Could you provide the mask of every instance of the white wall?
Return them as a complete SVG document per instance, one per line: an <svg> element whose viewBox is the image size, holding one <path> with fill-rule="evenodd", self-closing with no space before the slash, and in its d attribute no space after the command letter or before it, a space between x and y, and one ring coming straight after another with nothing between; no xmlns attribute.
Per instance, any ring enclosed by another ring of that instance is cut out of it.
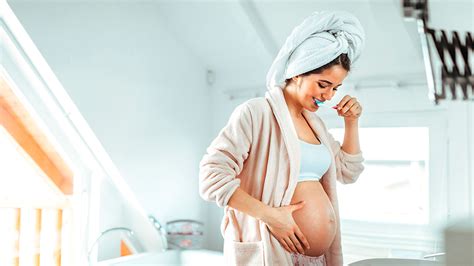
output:
<svg viewBox="0 0 474 266"><path fill-rule="evenodd" d="M198 165L209 139L211 122L210 98L205 79L205 67L174 38L161 18L159 6L148 3L55 3L11 2L11 7L98 137L146 210L157 217L162 223L174 219L187 218L205 221L207 209L198 194Z"/></svg>

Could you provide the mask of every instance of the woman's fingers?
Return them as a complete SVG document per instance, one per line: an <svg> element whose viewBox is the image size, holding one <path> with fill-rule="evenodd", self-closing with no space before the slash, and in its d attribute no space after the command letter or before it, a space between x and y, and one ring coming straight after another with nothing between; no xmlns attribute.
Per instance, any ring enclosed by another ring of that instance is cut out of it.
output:
<svg viewBox="0 0 474 266"><path fill-rule="evenodd" d="M305 203L305 201L301 201L297 203L291 205L292 209L291 207L291 212L293 212L302 208L303 208L303 207Z"/></svg>
<svg viewBox="0 0 474 266"><path fill-rule="evenodd" d="M347 118L351 117L358 118L361 114L362 110L362 106L360 104L357 100L357 98L346 95L340 102L337 106L338 106L338 114L341 116L347 117Z"/></svg>
<svg viewBox="0 0 474 266"><path fill-rule="evenodd" d="M274 219L268 221L267 227L273 236L277 238L280 243L284 248L290 252L305 254L305 248L309 248L309 244L308 242L295 222L292 215L293 212L300 209L305 205L305 201L300 201L300 202L290 205L276 208Z"/></svg>
<svg viewBox="0 0 474 266"><path fill-rule="evenodd" d="M284 240L289 247L294 253L298 253L298 252L296 248L290 238L284 238Z"/></svg>
<svg viewBox="0 0 474 266"><path fill-rule="evenodd" d="M343 114L343 116L348 117L359 117L362 111L362 109L359 103L357 102L352 105L351 105L350 109Z"/></svg>
<svg viewBox="0 0 474 266"><path fill-rule="evenodd" d="M278 240L280 243L284 248L286 250L291 253L292 252L289 247L283 239L278 239Z"/></svg>
<svg viewBox="0 0 474 266"><path fill-rule="evenodd" d="M290 238L296 248L298 252L298 253L305 254L304 249L300 242L294 234L290 235Z"/></svg>
<svg viewBox="0 0 474 266"><path fill-rule="evenodd" d="M353 109L354 111L354 115L359 116L360 116L360 115L362 111L362 107L359 102L357 102L354 107Z"/></svg>
<svg viewBox="0 0 474 266"><path fill-rule="evenodd" d="M306 249L310 249L310 247L309 243L306 238L303 234L299 228L300 227L296 227L295 232L296 235L300 241L306 248Z"/></svg>
<svg viewBox="0 0 474 266"><path fill-rule="evenodd" d="M341 110L340 112L343 114L345 114L353 107L357 104L357 102L356 98L351 98L344 106Z"/></svg>
<svg viewBox="0 0 474 266"><path fill-rule="evenodd" d="M348 95L346 95L346 97L345 95L337 105L338 106L338 110L339 110L343 109L347 102L349 102L351 99L352 98Z"/></svg>

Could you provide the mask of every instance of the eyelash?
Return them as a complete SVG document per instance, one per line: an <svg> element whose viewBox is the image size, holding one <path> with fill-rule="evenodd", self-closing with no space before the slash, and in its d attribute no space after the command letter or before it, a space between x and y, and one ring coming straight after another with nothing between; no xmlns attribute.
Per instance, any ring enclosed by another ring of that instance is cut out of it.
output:
<svg viewBox="0 0 474 266"><path fill-rule="evenodd" d="M328 86L324 86L320 84L322 83L318 83L319 87L323 89L327 87ZM332 89L335 91L337 91L337 88Z"/></svg>

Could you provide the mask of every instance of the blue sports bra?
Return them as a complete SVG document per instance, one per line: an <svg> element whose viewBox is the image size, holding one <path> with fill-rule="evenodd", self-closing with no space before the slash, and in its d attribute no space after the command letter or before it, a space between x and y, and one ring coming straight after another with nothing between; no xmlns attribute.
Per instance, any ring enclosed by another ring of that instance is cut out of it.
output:
<svg viewBox="0 0 474 266"><path fill-rule="evenodd" d="M305 142L306 141L299 140L301 149L301 160L300 173L298 178L298 182L303 181L310 181L312 180L319 181L328 169L331 163L331 156L329 151L325 145L321 143L320 145L313 144Z"/></svg>

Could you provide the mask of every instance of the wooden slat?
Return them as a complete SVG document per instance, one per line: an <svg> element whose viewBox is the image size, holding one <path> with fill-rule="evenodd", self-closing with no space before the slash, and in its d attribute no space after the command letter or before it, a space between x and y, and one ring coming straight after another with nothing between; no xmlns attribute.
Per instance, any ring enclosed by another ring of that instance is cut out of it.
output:
<svg viewBox="0 0 474 266"><path fill-rule="evenodd" d="M35 223L35 251L36 251L34 255L34 265L36 266L40 266L40 239L42 224L42 218L41 220L42 214L42 210L40 209L35 209L35 214L36 218Z"/></svg>
<svg viewBox="0 0 474 266"><path fill-rule="evenodd" d="M61 221L62 227L61 236L60 243L59 241L61 251L60 252L61 265L73 265L75 261L79 259L78 253L74 253L73 251L78 249L82 247L81 244L73 240L78 237L78 232L72 230L75 228L73 216L74 216L74 212L72 208L64 208L61 215L62 217Z"/></svg>
<svg viewBox="0 0 474 266"><path fill-rule="evenodd" d="M63 219L63 210L58 210L57 230L59 232L57 240L58 241L56 246L57 248L55 252L55 257L56 265L59 266L61 265L61 260L62 242L62 233L63 227L62 228Z"/></svg>
<svg viewBox="0 0 474 266"><path fill-rule="evenodd" d="M16 223L15 230L16 228L17 237L15 245L16 256L14 259L14 265L19 266L19 259L20 241L20 235L21 225L20 227L21 221L21 209L17 208L19 209L16 209Z"/></svg>

